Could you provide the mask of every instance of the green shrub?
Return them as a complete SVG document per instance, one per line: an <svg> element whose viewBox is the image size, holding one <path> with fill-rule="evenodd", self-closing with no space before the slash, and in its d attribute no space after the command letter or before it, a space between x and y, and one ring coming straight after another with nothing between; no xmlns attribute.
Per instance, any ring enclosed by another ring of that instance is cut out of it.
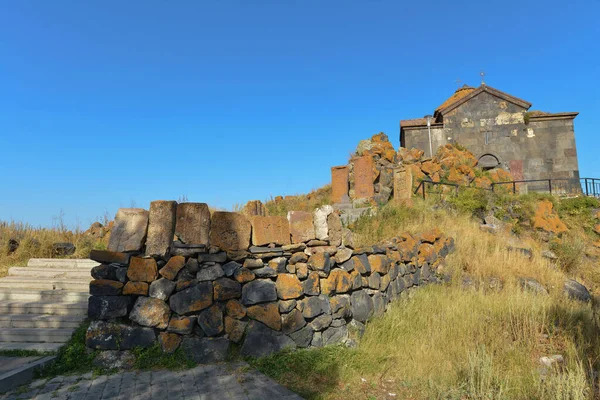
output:
<svg viewBox="0 0 600 400"><path fill-rule="evenodd" d="M488 210L490 202L488 198L490 195L488 191L475 189L465 189L461 188L457 195L448 197L447 202L453 207L459 211L462 212L480 216Z"/></svg>
<svg viewBox="0 0 600 400"><path fill-rule="evenodd" d="M600 200L595 198L591 197L582 196L573 198L562 199L559 204L557 209L559 216L563 217L567 215L572 216L583 215L591 217L593 209L600 208Z"/></svg>
<svg viewBox="0 0 600 400"><path fill-rule="evenodd" d="M570 237L562 240L551 243L550 248L558 257L557 264L565 273L571 273L577 269L582 264L585 247L584 242L575 238Z"/></svg>

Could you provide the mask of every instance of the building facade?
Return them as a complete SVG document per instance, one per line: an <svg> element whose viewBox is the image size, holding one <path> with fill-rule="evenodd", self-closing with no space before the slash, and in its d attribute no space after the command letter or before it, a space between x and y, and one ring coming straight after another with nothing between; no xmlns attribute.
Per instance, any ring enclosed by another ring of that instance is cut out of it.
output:
<svg viewBox="0 0 600 400"><path fill-rule="evenodd" d="M478 158L480 167L487 169L499 167L509 170L516 180L551 179L571 179L578 182L579 172L574 131L574 118L579 114L575 112L550 113L537 111L529 111L531 103L483 84L477 88L465 86L459 89L434 112L430 119L431 145L434 155L437 148L448 143L457 143L467 148ZM410 148L415 147L424 151L426 155L430 155L430 137L426 117L400 121L400 142L402 147Z"/></svg>

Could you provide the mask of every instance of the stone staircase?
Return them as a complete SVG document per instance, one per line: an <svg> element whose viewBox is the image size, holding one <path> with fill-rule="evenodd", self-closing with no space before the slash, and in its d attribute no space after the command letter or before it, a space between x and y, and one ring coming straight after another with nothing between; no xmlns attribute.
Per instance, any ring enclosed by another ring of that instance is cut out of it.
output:
<svg viewBox="0 0 600 400"><path fill-rule="evenodd" d="M11 267L8 276L0 279L0 350L26 350L55 351L70 338L75 328L86 318L89 293L90 269L99 264L89 259L31 259L26 267Z"/></svg>

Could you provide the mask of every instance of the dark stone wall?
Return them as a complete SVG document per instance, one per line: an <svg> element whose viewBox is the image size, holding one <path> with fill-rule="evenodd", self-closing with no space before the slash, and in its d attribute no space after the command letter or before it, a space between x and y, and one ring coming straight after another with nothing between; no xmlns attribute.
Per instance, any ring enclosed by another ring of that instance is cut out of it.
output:
<svg viewBox="0 0 600 400"><path fill-rule="evenodd" d="M436 148L447 143L459 143L473 152L478 159L487 154L493 154L499 161L501 167L510 170L515 179L579 178L573 118L555 119L544 117L532 117L525 121L526 109L506 101L484 91L476 97L444 115L443 128L432 128L432 139L434 146L434 154ZM429 145L427 127L416 129L405 129L404 141L407 148L417 147L429 154Z"/></svg>

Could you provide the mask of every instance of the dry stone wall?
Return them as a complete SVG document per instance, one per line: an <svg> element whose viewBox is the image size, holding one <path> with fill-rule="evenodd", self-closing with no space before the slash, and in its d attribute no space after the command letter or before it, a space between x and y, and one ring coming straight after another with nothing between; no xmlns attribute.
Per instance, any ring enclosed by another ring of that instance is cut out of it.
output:
<svg viewBox="0 0 600 400"><path fill-rule="evenodd" d="M258 357L286 348L304 348L351 342L349 333L353 328L360 332L371 317L383 314L390 302L416 287L437 280L435 272L453 246L453 240L436 230L417 236L405 234L373 247L354 248L345 229L331 206L324 206L312 213L291 211L287 217L254 215L249 218L234 212L209 212L206 204L159 201L151 203L149 212L139 209L121 209L117 214L114 227L120 234L112 239L107 251L92 250L91 258L103 264L92 269L88 314L92 322L86 334L86 346L131 357L128 352L135 347L150 347L158 342L168 354L180 347L197 362L212 362L225 360L232 342L241 345L241 355Z"/></svg>

